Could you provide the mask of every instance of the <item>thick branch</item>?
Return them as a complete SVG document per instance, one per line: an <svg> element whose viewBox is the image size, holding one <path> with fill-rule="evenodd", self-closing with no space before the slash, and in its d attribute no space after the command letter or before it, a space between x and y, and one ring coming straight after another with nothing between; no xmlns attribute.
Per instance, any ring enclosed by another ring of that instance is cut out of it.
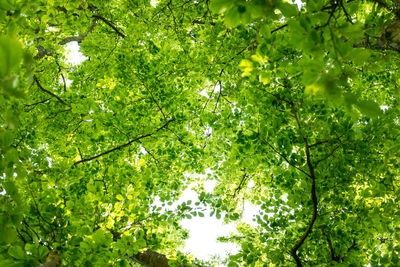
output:
<svg viewBox="0 0 400 267"><path fill-rule="evenodd" d="M68 104L60 98L60 97L53 93L49 91L44 88L43 87L40 83L40 82L36 76L37 75L33 75L33 78L35 82L41 91L42 91L57 99L58 101L58 102L62 103L62 104L70 107L70 105Z"/></svg>
<svg viewBox="0 0 400 267"><path fill-rule="evenodd" d="M151 133L150 133L136 137L136 138L124 144L120 145L116 147L89 158L83 158L79 161L75 162L74 165L77 165L81 163L92 161L92 160L108 154L113 152L117 150L120 150L130 145L135 142L147 137L149 137L153 135L157 132L168 126L168 124L175 120L174 119L170 119L163 125Z"/></svg>
<svg viewBox="0 0 400 267"><path fill-rule="evenodd" d="M59 45L64 45L71 42L75 41L79 43L80 43L85 39L88 34L92 32L97 24L97 19L94 19L90 28L88 31L78 36L73 36L67 37L58 42ZM34 58L34 59L38 60L46 56L52 56L56 54L58 54L57 53L53 51L51 52L44 48L43 46L39 45L37 47L38 52Z"/></svg>
<svg viewBox="0 0 400 267"><path fill-rule="evenodd" d="M128 259L135 262L147 267L171 267L169 266L167 257L164 255L151 250L147 250L143 252L140 252L129 258Z"/></svg>
<svg viewBox="0 0 400 267"><path fill-rule="evenodd" d="M60 45L64 45L70 42L77 41L75 42L81 43L86 37L86 36L94 30L96 25L97 25L97 19L94 19L90 28L88 31L78 36L74 36L65 38L61 40L58 44Z"/></svg>
<svg viewBox="0 0 400 267"><path fill-rule="evenodd" d="M163 254L148 249L143 252L140 252L127 259L130 260L140 264L146 267L171 267L171 265L167 262L169 261L167 257ZM207 267L199 264L180 264L178 265L173 265L173 266L186 267Z"/></svg>
<svg viewBox="0 0 400 267"><path fill-rule="evenodd" d="M378 42L375 44L371 44L366 40L365 40L361 42L352 46L355 48L364 48L374 50L389 50L393 51L398 52L400 53L400 50L398 46L397 45L395 46L391 45L391 43L387 42Z"/></svg>
<svg viewBox="0 0 400 267"><path fill-rule="evenodd" d="M57 252L55 251L50 251L47 257L46 262L39 266L40 267L59 267L61 263L61 260Z"/></svg>

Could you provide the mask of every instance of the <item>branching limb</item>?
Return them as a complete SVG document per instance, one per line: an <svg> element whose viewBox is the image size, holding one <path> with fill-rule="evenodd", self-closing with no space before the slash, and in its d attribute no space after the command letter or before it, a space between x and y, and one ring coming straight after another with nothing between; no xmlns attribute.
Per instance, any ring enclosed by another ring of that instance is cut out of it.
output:
<svg viewBox="0 0 400 267"><path fill-rule="evenodd" d="M86 37L89 33L93 32L97 24L98 19L96 17L93 21L91 26L88 31L78 36L75 36L67 37L61 40L58 44L60 45L64 45L70 42L77 41L75 42L81 43Z"/></svg>
<svg viewBox="0 0 400 267"><path fill-rule="evenodd" d="M302 128L294 103L291 103L291 108L294 119L295 118L298 129L302 138L304 142L306 157L307 164L309 171L310 175L309 176L311 180L311 197L313 205L312 215L309 223L304 233L291 249L290 251L291 255L294 259L298 267L303 266L299 257L297 254L297 251L302 245L308 236L311 232L314 224L317 218L318 208L318 202L316 192L315 178L315 174L314 167L311 161L310 149L307 137L302 134Z"/></svg>
<svg viewBox="0 0 400 267"><path fill-rule="evenodd" d="M304 174L309 177L311 177L311 175L299 167L292 163L290 161L287 157L277 150L274 146L264 139L261 140L266 144L277 154L281 157L291 166L298 170Z"/></svg>
<svg viewBox="0 0 400 267"><path fill-rule="evenodd" d="M213 112L214 114L216 110L219 103L220 98L222 94L222 87L220 79L218 82L219 86L219 92L216 103L215 102L215 106Z"/></svg>
<svg viewBox="0 0 400 267"><path fill-rule="evenodd" d="M86 37L89 33L93 32L94 29L97 24L97 19L94 19L91 26L88 31L78 36L73 36L67 37L58 42L59 45L64 45L71 42L75 41L79 43L81 43ZM38 60L41 59L46 56L52 56L57 54L56 52L52 51L51 52L44 48L43 46L39 45L36 47L38 52L34 58L34 59Z"/></svg>
<svg viewBox="0 0 400 267"><path fill-rule="evenodd" d="M32 107L30 108L25 110L26 112L30 111L35 108L36 105L40 104L45 103L51 99L52 98L48 98L31 104L26 104L23 106L28 107Z"/></svg>
<svg viewBox="0 0 400 267"><path fill-rule="evenodd" d="M60 98L60 97L53 93L49 91L44 88L43 87L35 74L34 76L33 74L33 78L35 82L41 91L42 91L57 99L60 103L69 107L71 106L68 104Z"/></svg>
<svg viewBox="0 0 400 267"><path fill-rule="evenodd" d="M65 93L67 90L66 82L63 72L62 74L62 69L60 65L57 60L55 61L58 67L58 74L59 72L61 76L63 81L64 91Z"/></svg>
<svg viewBox="0 0 400 267"><path fill-rule="evenodd" d="M151 152L150 150L145 147L141 141L138 141L144 149L154 160L156 164L157 166L159 162L159 161Z"/></svg>
<svg viewBox="0 0 400 267"><path fill-rule="evenodd" d="M316 166L323 161L327 159L335 153L341 146L341 144L337 146L330 152L330 153L323 158L322 158L315 162L314 166Z"/></svg>
<svg viewBox="0 0 400 267"><path fill-rule="evenodd" d="M234 193L232 197L235 198L237 194L241 191L246 181L248 180L249 176L246 172L245 172L241 179L240 183L239 184L235 189Z"/></svg>
<svg viewBox="0 0 400 267"><path fill-rule="evenodd" d="M338 262L340 259L340 257L336 256L334 250L331 240L327 234L326 233L323 226L321 226L322 235L325 236L326 239L329 247L331 258L334 261Z"/></svg>

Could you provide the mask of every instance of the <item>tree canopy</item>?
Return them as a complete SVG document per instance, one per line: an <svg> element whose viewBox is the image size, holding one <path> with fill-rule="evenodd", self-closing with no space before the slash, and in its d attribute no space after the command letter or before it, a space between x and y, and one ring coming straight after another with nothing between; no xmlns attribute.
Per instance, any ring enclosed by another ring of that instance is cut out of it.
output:
<svg viewBox="0 0 400 267"><path fill-rule="evenodd" d="M214 263L196 260L181 252L188 233L178 222L184 218L214 216L227 222L240 220L243 200L260 207L255 226L238 222L238 233L218 238L222 241L237 243L241 250L222 263L228 266L398 266L400 255L399 165L400 157L399 96L400 0L307 0L294 2L283 0L121 0L117 1L83 0L0 0L0 169L0 266L207 266ZM77 42L85 60L75 65L69 62L64 48L71 42ZM194 185L199 201L186 201L175 209L170 208L185 189ZM211 180L217 183L212 193L205 192L203 185ZM212 212L203 213L204 206Z"/></svg>

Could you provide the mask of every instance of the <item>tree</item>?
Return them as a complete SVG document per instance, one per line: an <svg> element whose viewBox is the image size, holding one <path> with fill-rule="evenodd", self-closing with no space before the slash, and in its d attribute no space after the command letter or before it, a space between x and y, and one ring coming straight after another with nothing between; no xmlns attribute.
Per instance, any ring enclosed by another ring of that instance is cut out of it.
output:
<svg viewBox="0 0 400 267"><path fill-rule="evenodd" d="M256 228L239 222L238 233L219 239L240 244L240 252L229 257L227 266L322 266L340 264L348 266L371 265L397 266L399 262L399 141L400 136L398 99L399 95L400 3L395 0L364 1L356 0L319 1L314 0L292 3L283 0L111 1L40 1L5 0L0 2L0 53L1 117L0 140L1 158L0 263L6 266L102 266L106 265L183 266L211 264L191 259L179 251L188 233L178 225L180 219L204 215L199 207L206 204L213 210L210 215L229 221L240 219L241 201L250 201L260 207ZM198 187L199 203L186 202L171 211L166 204L177 200L182 190L199 181L188 174L201 174L211 172L208 178L219 182L211 195ZM66 60L65 45L76 41L87 60L78 65L72 65Z"/></svg>

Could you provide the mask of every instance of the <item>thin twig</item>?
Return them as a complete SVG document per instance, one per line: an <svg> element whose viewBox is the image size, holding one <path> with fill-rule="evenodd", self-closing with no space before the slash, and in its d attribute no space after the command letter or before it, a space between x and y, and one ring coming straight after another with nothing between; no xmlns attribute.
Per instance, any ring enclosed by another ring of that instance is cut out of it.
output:
<svg viewBox="0 0 400 267"><path fill-rule="evenodd" d="M124 144L118 146L106 151L94 156L87 158L83 158L80 160L74 163L74 165L78 165L78 164L91 161L95 159L103 156L118 150L120 150L130 145L135 142L147 137L149 137L153 135L157 132L168 126L168 124L174 121L176 119L170 119L163 125L151 133L150 133L136 137L136 138Z"/></svg>

